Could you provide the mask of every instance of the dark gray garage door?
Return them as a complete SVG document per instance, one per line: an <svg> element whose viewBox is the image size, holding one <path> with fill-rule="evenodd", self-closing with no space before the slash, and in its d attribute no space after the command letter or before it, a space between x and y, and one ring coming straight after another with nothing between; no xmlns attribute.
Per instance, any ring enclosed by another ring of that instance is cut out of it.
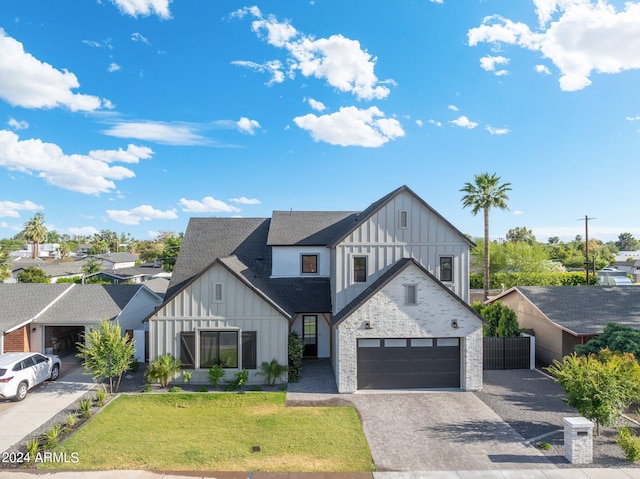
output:
<svg viewBox="0 0 640 479"><path fill-rule="evenodd" d="M436 388L460 388L460 345L459 338L402 338L400 339L358 339L358 389Z"/></svg>

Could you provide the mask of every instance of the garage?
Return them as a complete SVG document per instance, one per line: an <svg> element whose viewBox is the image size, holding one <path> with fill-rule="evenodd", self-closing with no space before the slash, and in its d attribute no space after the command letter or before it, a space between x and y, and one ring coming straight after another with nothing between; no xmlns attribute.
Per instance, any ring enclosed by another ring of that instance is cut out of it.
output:
<svg viewBox="0 0 640 479"><path fill-rule="evenodd" d="M367 338L357 340L357 389L437 388L460 388L460 338Z"/></svg>
<svg viewBox="0 0 640 479"><path fill-rule="evenodd" d="M62 356L73 355L77 354L77 343L83 340L85 329L85 325L81 326L44 326L45 338L44 345L46 353Z"/></svg>

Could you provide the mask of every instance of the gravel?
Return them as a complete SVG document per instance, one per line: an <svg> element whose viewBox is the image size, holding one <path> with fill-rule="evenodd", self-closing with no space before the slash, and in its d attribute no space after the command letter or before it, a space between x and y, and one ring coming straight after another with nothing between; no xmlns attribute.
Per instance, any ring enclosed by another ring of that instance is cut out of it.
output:
<svg viewBox="0 0 640 479"><path fill-rule="evenodd" d="M571 464L564 458L564 436L562 417L581 416L563 401L565 394L564 389L549 376L539 370L498 370L484 372L484 383L483 390L475 394L491 408L527 441L534 444L547 443L551 446L548 450L541 450L553 464L560 468L585 467ZM594 435L593 450L593 463L590 467L617 468L640 467L640 464L631 463L626 460L621 449L615 442L617 434L615 427L601 428L600 435ZM623 418L618 425L627 425L640 434L640 429L635 423Z"/></svg>

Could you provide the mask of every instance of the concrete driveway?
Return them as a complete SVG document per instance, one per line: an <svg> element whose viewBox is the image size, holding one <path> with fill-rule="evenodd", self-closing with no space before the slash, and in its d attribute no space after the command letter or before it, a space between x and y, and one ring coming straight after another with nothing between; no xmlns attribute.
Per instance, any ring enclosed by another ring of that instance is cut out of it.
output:
<svg viewBox="0 0 640 479"><path fill-rule="evenodd" d="M473 393L459 392L413 392L409 393L358 393L349 398L357 407L362 419L364 431L370 446L374 462L378 471L424 471L518 469L532 469L555 468L535 447L525 445L523 438Z"/></svg>

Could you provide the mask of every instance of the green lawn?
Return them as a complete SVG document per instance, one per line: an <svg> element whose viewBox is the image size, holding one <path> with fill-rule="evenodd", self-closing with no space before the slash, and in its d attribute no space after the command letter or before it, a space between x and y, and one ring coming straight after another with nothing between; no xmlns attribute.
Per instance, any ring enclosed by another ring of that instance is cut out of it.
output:
<svg viewBox="0 0 640 479"><path fill-rule="evenodd" d="M145 395L124 395L114 400L58 448L56 452L78 453L79 463L59 464L63 468L90 469L204 470L233 471L374 471L373 463L357 412L354 407L285 407L285 393L198 394L168 393ZM252 452L253 446L259 446L260 452Z"/></svg>

